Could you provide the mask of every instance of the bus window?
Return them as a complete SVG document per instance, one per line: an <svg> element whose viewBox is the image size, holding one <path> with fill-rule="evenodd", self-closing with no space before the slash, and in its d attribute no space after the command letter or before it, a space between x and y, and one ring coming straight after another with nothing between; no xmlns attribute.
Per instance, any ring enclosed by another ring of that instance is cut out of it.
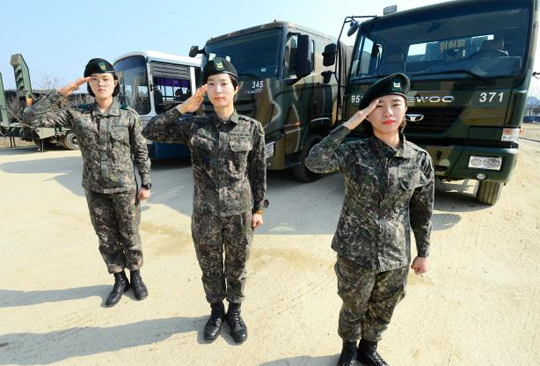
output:
<svg viewBox="0 0 540 366"><path fill-rule="evenodd" d="M115 64L115 69L119 78L120 94L123 102L136 110L139 114L144 115L149 113L151 109L150 104L148 85L148 81L146 69L146 62L143 56L134 56L122 60Z"/></svg>
<svg viewBox="0 0 540 366"><path fill-rule="evenodd" d="M189 79L179 79L167 77L154 77L153 82L154 94L159 93L159 100L155 99L156 112L161 113L186 100L192 95L191 84Z"/></svg>

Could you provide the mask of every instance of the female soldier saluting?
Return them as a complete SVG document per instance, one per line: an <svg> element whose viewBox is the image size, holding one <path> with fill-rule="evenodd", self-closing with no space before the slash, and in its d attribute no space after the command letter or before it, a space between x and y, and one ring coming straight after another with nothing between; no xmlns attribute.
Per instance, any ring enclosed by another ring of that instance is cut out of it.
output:
<svg viewBox="0 0 540 366"><path fill-rule="evenodd" d="M202 75L204 85L197 90L195 94L183 103L161 115L154 117L143 130L144 136L151 140L166 143L182 143L190 147L194 180L192 234L197 258L202 271L202 281L207 300L211 305L211 315L205 327L204 338L208 341L214 341L220 333L223 321L227 318L234 341L242 344L247 338L247 328L240 314L240 307L243 300L246 277L246 266L253 237L253 229L263 224L262 213L266 182L264 143L264 130L258 121L237 113L234 107L234 98L238 90L238 77L236 69L228 60L217 57L205 65ZM200 108L205 92L214 108L215 113L203 116L189 115ZM223 301L226 297L230 304L226 317Z"/></svg>
<svg viewBox="0 0 540 366"><path fill-rule="evenodd" d="M406 75L398 73L387 76L374 84L366 91L359 105L359 110L346 122L335 129L312 150L305 162L309 169L318 173L326 173L339 170L345 177L345 198L337 229L331 245L338 254L335 270L338 281L338 292L343 302L340 313L338 333L343 340L343 347L338 366L354 365L357 359L366 365L383 366L387 364L376 351L382 333L389 324L394 308L403 297L410 260L410 227L414 232L418 255L413 261L411 267L417 275L428 271L429 242L434 195L434 173L430 157L426 151L407 141L401 133L405 127L406 97L410 84ZM365 119L369 120L374 136L360 141L341 144L345 137ZM360 342L356 350L358 338Z"/></svg>
<svg viewBox="0 0 540 366"><path fill-rule="evenodd" d="M141 300L147 297L148 293L139 271L143 263L142 245L139 233L139 226L141 213L139 200L150 198L150 164L145 138L141 135L142 126L137 112L127 106L121 106L115 98L119 91L118 79L111 64L105 60L97 58L89 61L84 72L84 77L59 89L52 91L24 112L24 124L30 127L47 127L62 126L69 127L76 134L83 160L83 172L82 185L85 191L92 223L99 240L99 249L110 273L114 274L115 280L114 286L104 305L113 306L118 303L123 293L131 287L124 270L126 266L130 271L132 288L136 299ZM95 97L95 103L71 108L65 108L66 97L85 83L88 83L88 92ZM134 169L134 158L142 183L138 193Z"/></svg>

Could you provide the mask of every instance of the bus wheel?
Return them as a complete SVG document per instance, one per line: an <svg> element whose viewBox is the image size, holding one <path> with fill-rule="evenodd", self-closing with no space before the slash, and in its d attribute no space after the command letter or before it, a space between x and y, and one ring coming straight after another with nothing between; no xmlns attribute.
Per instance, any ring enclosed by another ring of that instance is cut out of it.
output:
<svg viewBox="0 0 540 366"><path fill-rule="evenodd" d="M72 132L71 131L66 133L62 140L62 146L67 149L70 150L77 150L80 148L79 147L76 135Z"/></svg>
<svg viewBox="0 0 540 366"><path fill-rule="evenodd" d="M301 155L301 163L293 167L292 170L294 177L299 181L307 183L312 182L316 180L321 177L321 174L315 173L311 171L306 167L304 162L309 153L313 146L320 142L322 140L322 136L318 134L311 134L307 139L302 150Z"/></svg>
<svg viewBox="0 0 540 366"><path fill-rule="evenodd" d="M479 181L478 183L476 196L478 201L479 202L484 204L493 205L497 202L501 194L502 188L503 183L499 182L489 181Z"/></svg>

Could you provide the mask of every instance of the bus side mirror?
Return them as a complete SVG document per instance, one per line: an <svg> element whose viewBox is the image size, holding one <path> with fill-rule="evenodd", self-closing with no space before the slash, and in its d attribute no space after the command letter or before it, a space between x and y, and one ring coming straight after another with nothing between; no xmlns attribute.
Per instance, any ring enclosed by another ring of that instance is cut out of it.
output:
<svg viewBox="0 0 540 366"><path fill-rule="evenodd" d="M312 69L311 58L311 41L309 35L298 35L298 42L296 58L296 75L298 79L302 78L310 74Z"/></svg>
<svg viewBox="0 0 540 366"><path fill-rule="evenodd" d="M326 45L323 54L323 64L325 67L334 65L337 55L337 44L333 43Z"/></svg>

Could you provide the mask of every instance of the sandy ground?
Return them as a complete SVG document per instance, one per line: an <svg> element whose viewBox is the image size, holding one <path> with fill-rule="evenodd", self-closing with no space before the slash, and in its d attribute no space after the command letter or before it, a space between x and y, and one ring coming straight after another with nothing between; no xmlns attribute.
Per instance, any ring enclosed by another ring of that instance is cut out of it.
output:
<svg viewBox="0 0 540 366"><path fill-rule="evenodd" d="M130 292L113 308L102 307L112 283L99 254L80 182L81 164L80 152L59 150L38 153L35 146L0 150L0 365L125 365L233 365L288 366L335 365L342 344L336 333L339 304L333 267L335 255L329 246L342 203L343 185L338 173L308 185L295 182L287 172L270 172L268 196L272 204L265 215L265 225L256 236L248 269L247 298L242 311L249 328L249 340L237 347L224 327L224 334L211 344L205 344L201 333L209 311L205 300L190 235L192 176L188 161L153 165L153 197L144 205L141 229L146 261L141 273L150 290L150 298L137 303ZM381 352L391 365L539 365L540 355L540 190L540 126L526 125L517 170L495 207L476 204L472 185L463 182L438 186L432 243L432 271L421 277L410 274L407 296L397 309L392 324L380 345Z"/></svg>

